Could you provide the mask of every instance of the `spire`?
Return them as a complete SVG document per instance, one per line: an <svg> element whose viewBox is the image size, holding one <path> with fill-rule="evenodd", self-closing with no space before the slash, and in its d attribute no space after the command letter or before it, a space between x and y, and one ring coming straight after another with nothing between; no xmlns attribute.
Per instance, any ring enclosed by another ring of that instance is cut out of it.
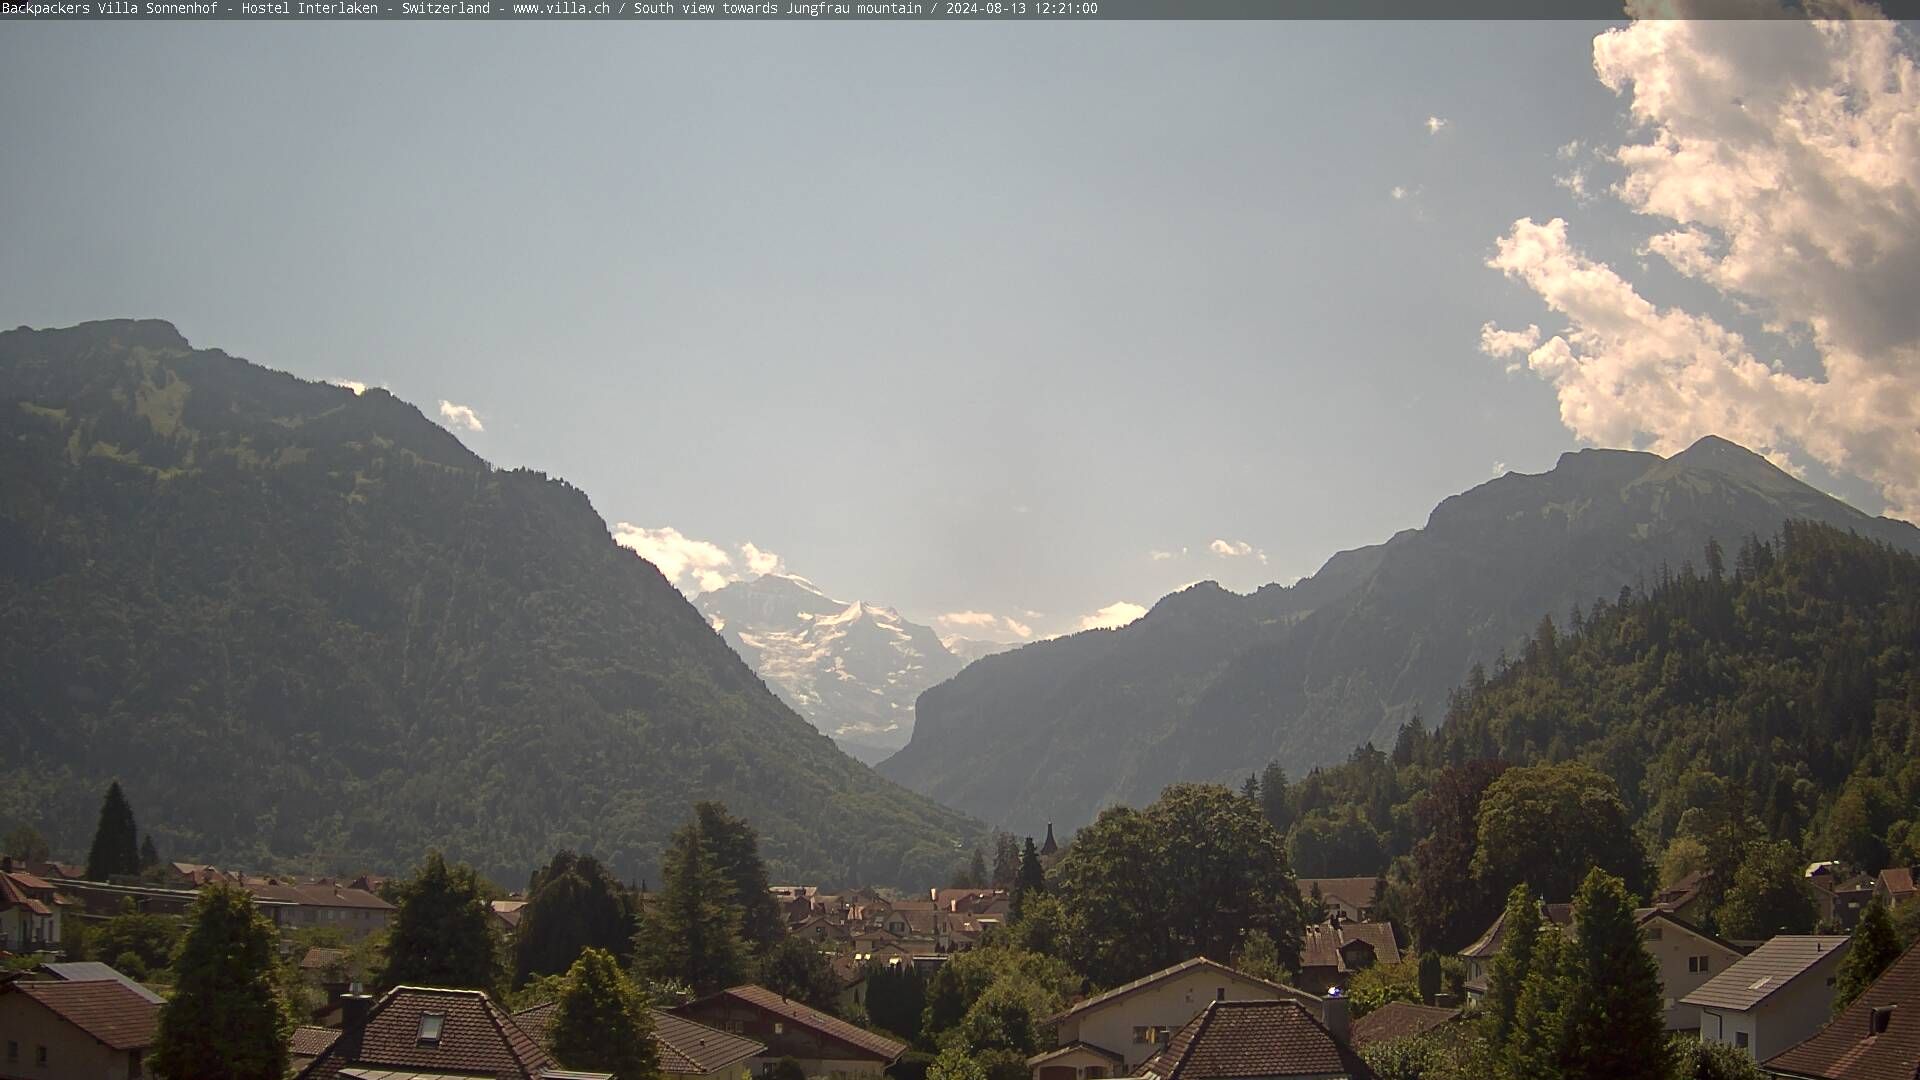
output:
<svg viewBox="0 0 1920 1080"><path fill-rule="evenodd" d="M1050 821L1047 826L1046 838L1040 850L1041 856L1050 856L1057 853L1058 847L1054 837L1052 824Z"/></svg>

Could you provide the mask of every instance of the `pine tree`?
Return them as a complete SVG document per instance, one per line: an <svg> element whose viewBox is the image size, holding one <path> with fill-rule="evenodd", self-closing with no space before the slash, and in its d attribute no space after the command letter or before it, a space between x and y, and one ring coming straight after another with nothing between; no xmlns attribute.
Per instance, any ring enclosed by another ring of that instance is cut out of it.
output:
<svg viewBox="0 0 1920 1080"><path fill-rule="evenodd" d="M89 880L107 881L116 877L135 876L140 872L139 839L133 811L116 779L106 792L87 861L86 874Z"/></svg>
<svg viewBox="0 0 1920 1080"><path fill-rule="evenodd" d="M739 914L730 902L730 887L709 854L697 819L675 832L663 868L666 880L663 895L646 910L636 944L639 965L654 979L683 981L701 995L739 983L745 971L744 946L739 937Z"/></svg>
<svg viewBox="0 0 1920 1080"><path fill-rule="evenodd" d="M1863 912L1852 934L1848 954L1842 961L1836 980L1834 1010L1836 1015L1868 988L1902 953L1901 943L1888 911L1879 896L1875 895Z"/></svg>
<svg viewBox="0 0 1920 1080"><path fill-rule="evenodd" d="M1568 947L1566 967L1571 988L1566 1013L1567 1043L1572 1059L1564 1074L1571 1080L1666 1080L1670 1052L1665 1023L1662 983L1658 963L1648 951L1635 914L1634 902L1621 880L1595 867L1582 884L1574 903L1575 937Z"/></svg>
<svg viewBox="0 0 1920 1080"><path fill-rule="evenodd" d="M1011 889L1017 878L1020 865L1020 848L1017 840L1012 834L1004 831L996 831L994 835L995 851L992 868L991 887L999 889Z"/></svg>
<svg viewBox="0 0 1920 1080"><path fill-rule="evenodd" d="M1518 1005L1526 979L1534 967L1536 948L1541 929L1539 912L1526 886L1520 883L1510 890L1502 921L1503 941L1490 966L1485 1002L1489 1041L1496 1048L1504 1046L1512 1039Z"/></svg>
<svg viewBox="0 0 1920 1080"><path fill-rule="evenodd" d="M1020 867L1011 893L1009 917L1011 922L1018 922L1022 915L1023 905L1029 894L1038 896L1046 891L1045 873L1040 861L1038 850L1031 836L1025 840L1021 855Z"/></svg>
<svg viewBox="0 0 1920 1080"><path fill-rule="evenodd" d="M1529 963L1521 982L1506 1043L1496 1051L1502 1080L1564 1080L1570 1056L1566 1019L1571 987L1566 969L1570 947L1559 932L1550 930L1538 935L1530 951Z"/></svg>
<svg viewBox="0 0 1920 1080"><path fill-rule="evenodd" d="M705 801L695 804L694 811L702 843L728 888L727 901L737 910L740 937L758 956L778 943L785 934L784 919L770 891L768 871L758 852L756 831L745 820L730 814L722 802Z"/></svg>
<svg viewBox="0 0 1920 1080"><path fill-rule="evenodd" d="M659 1074L650 1010L642 993L622 970L615 958L604 950L588 946L570 969L557 1001L550 1039L552 1054L569 1070L611 1072L616 1080L649 1080Z"/></svg>
<svg viewBox="0 0 1920 1080"><path fill-rule="evenodd" d="M142 871L146 871L157 868L160 863L160 858L152 837L150 833L143 837L139 851L139 858Z"/></svg>
<svg viewBox="0 0 1920 1080"><path fill-rule="evenodd" d="M163 1080L276 1080L286 1074L294 1018L276 982L275 960L276 932L271 922L257 912L248 893L235 886L217 882L204 889L192 913L192 925L177 957L175 992L161 1009L151 1059L155 1074Z"/></svg>
<svg viewBox="0 0 1920 1080"><path fill-rule="evenodd" d="M1292 823L1289 786L1284 769L1277 763L1270 763L1263 771L1260 784L1262 809L1265 816L1277 831L1285 835Z"/></svg>
<svg viewBox="0 0 1920 1080"><path fill-rule="evenodd" d="M559 974L569 969L587 947L594 947L609 952L623 965L631 959L633 936L637 927L637 905L633 896L594 858L563 850L532 876L528 896L514 938L514 986L523 986L534 976Z"/></svg>
<svg viewBox="0 0 1920 1080"><path fill-rule="evenodd" d="M500 976L490 912L475 871L464 865L449 866L440 853L433 850L418 873L401 887L387 947L388 962L380 980L380 986L415 985L476 989L496 993Z"/></svg>

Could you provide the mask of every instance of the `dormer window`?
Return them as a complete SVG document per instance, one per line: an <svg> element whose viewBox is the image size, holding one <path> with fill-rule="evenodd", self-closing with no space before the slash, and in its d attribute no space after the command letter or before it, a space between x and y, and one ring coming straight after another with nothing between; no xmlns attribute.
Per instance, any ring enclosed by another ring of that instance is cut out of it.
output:
<svg viewBox="0 0 1920 1080"><path fill-rule="evenodd" d="M441 1013L423 1013L420 1017L418 1032L418 1044L424 1046L437 1046L440 1041L444 1024L445 1015Z"/></svg>
<svg viewBox="0 0 1920 1080"><path fill-rule="evenodd" d="M1872 1007L1869 1013L1869 1036L1876 1036L1884 1034L1889 1030L1891 1019L1895 1011L1896 1005Z"/></svg>

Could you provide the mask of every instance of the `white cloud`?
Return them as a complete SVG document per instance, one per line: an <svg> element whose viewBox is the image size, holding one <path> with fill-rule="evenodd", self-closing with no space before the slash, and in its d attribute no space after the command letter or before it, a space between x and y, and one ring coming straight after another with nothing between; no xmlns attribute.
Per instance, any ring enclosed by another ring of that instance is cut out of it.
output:
<svg viewBox="0 0 1920 1080"><path fill-rule="evenodd" d="M1231 541L1223 539L1214 539L1208 546L1209 551L1222 558L1255 557L1262 564L1267 563L1267 557L1263 550L1257 549L1245 541Z"/></svg>
<svg viewBox="0 0 1920 1080"><path fill-rule="evenodd" d="M356 380L340 378L331 378L323 381L348 389L357 396L363 394L369 387L367 383Z"/></svg>
<svg viewBox="0 0 1920 1080"><path fill-rule="evenodd" d="M1443 129L1448 126L1449 121L1441 117L1430 115L1425 122L1425 126L1430 134L1436 135Z"/></svg>
<svg viewBox="0 0 1920 1080"><path fill-rule="evenodd" d="M1000 641L1030 639L1034 632L1031 626L1008 616L1000 616L989 613L969 610L942 614L935 617L936 625L947 631L949 635L961 635Z"/></svg>
<svg viewBox="0 0 1920 1080"><path fill-rule="evenodd" d="M481 432L485 430L481 419L473 408L443 399L439 403L439 414L451 427L464 429L473 432Z"/></svg>
<svg viewBox="0 0 1920 1080"><path fill-rule="evenodd" d="M732 559L719 545L688 537L671 527L651 529L620 521L615 527L613 535L616 542L635 551L658 567L668 581L691 594L718 589L739 577L732 570Z"/></svg>
<svg viewBox="0 0 1920 1080"><path fill-rule="evenodd" d="M739 549L749 572L756 574L765 574L782 573L785 569L784 560L777 554L761 549L750 541L741 544Z"/></svg>
<svg viewBox="0 0 1920 1080"><path fill-rule="evenodd" d="M1136 620L1145 614L1147 609L1141 605L1124 601L1117 601L1081 618L1078 629L1083 630L1122 627Z"/></svg>
<svg viewBox="0 0 1920 1080"><path fill-rule="evenodd" d="M1395 185L1389 192L1391 198L1396 201L1400 201L1404 200L1408 197L1409 193L1408 189L1403 186Z"/></svg>
<svg viewBox="0 0 1920 1080"><path fill-rule="evenodd" d="M1599 34L1592 59L1600 82L1628 99L1628 111L1644 136L1603 156L1625 174L1610 192L1631 209L1661 223L1644 245L1683 275L1717 289L1732 310L1755 313L1767 332L1810 345L1820 371L1798 375L1710 315L1656 304L1610 266L1578 249L1564 220L1518 220L1500 241L1490 265L1532 289L1568 326L1527 351L1526 366L1556 387L1563 424L1584 440L1671 452L1710 432L1733 438L1791 467L1809 460L1875 484L1898 516L1920 518L1920 274L1920 71L1895 22L1874 18L1824 22L1684 18L1692 0L1678 0L1663 16ZM1714 0L1721 14L1729 1L1762 10L1753 0Z"/></svg>
<svg viewBox="0 0 1920 1080"><path fill-rule="evenodd" d="M1509 471L1508 465L1503 461L1494 461L1491 472L1493 476L1497 477L1503 475Z"/></svg>
<svg viewBox="0 0 1920 1080"><path fill-rule="evenodd" d="M1149 550L1149 556L1152 561L1158 562L1167 561L1186 556L1188 549L1184 546L1177 550L1155 549Z"/></svg>

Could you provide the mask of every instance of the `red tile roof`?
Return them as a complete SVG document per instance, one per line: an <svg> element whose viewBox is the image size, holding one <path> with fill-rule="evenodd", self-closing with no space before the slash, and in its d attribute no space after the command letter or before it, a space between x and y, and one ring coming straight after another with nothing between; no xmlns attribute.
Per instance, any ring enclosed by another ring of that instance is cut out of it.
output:
<svg viewBox="0 0 1920 1080"><path fill-rule="evenodd" d="M1351 1042L1354 1047L1364 1047L1373 1043L1417 1036L1456 1019L1461 1015L1460 1010L1435 1007L1401 1001L1393 1001L1379 1007L1352 1023Z"/></svg>
<svg viewBox="0 0 1920 1080"><path fill-rule="evenodd" d="M308 906L392 911L394 906L371 892L350 886L341 886L333 884L301 884L281 882L273 879L262 880L248 879L244 886L255 898Z"/></svg>
<svg viewBox="0 0 1920 1080"><path fill-rule="evenodd" d="M1363 943L1370 948L1377 963L1398 963L1401 957L1392 926L1388 923L1343 922L1338 926L1324 924L1308 928L1304 937L1300 963L1303 968L1332 968L1338 971L1348 971L1347 956L1355 942Z"/></svg>
<svg viewBox="0 0 1920 1080"><path fill-rule="evenodd" d="M1881 871L1879 877L1881 886L1887 890L1894 898L1912 895L1916 890L1912 868L1889 868Z"/></svg>
<svg viewBox="0 0 1920 1080"><path fill-rule="evenodd" d="M1173 1035L1169 1044L1144 1062L1139 1071L1158 1080L1245 1080L1293 1076L1344 1077L1354 1080L1376 1080L1376 1076L1353 1050L1336 1040L1312 1013L1295 1001L1212 1001L1207 1008Z"/></svg>
<svg viewBox="0 0 1920 1080"><path fill-rule="evenodd" d="M0 987L0 992L22 993L101 1043L115 1050L141 1049L151 1045L161 1007L115 981L70 982L49 980L18 980Z"/></svg>
<svg viewBox="0 0 1920 1080"><path fill-rule="evenodd" d="M729 1033L655 1008L652 1013L655 1043L661 1072L698 1075L718 1072L736 1063L766 1053L767 1046L753 1039ZM549 1001L512 1014L512 1019L544 1046L549 1045L550 1034L557 1012L557 1002Z"/></svg>
<svg viewBox="0 0 1920 1080"><path fill-rule="evenodd" d="M480 991L401 986L391 990L372 1006L360 1030L346 1031L297 1075L303 1080L333 1080L348 1068L459 1072L503 1080L537 1080L543 1072L559 1066L532 1037ZM439 1040L423 1046L419 1038L421 1016L436 1013L444 1017Z"/></svg>
<svg viewBox="0 0 1920 1080"><path fill-rule="evenodd" d="M1805 1041L1762 1063L1768 1071L1784 1076L1819 1078L1823 1080L1916 1080L1920 1075L1920 945L1908 949L1879 979L1825 1027ZM1893 1007L1884 1032L1874 1033L1869 1023L1875 1009Z"/></svg>
<svg viewBox="0 0 1920 1080"><path fill-rule="evenodd" d="M316 1057L330 1046L341 1035L338 1029L307 1025L303 1025L295 1028L290 1041L290 1053L295 1057L309 1059Z"/></svg>
<svg viewBox="0 0 1920 1080"><path fill-rule="evenodd" d="M1201 955L1075 1003L1060 1013L1041 1021L1043 1026L1054 1024L1072 1015L1102 1006L1196 969L1206 969L1256 983L1277 992L1278 996L1317 1004L1318 999L1302 990L1261 979L1235 970Z"/></svg>
<svg viewBox="0 0 1920 1080"><path fill-rule="evenodd" d="M747 984L722 991L702 1001L723 997L763 1010L780 1018L873 1054L889 1062L896 1060L908 1049L906 1044L831 1016L760 986ZM702 1003L695 1002L680 1008L687 1009Z"/></svg>

